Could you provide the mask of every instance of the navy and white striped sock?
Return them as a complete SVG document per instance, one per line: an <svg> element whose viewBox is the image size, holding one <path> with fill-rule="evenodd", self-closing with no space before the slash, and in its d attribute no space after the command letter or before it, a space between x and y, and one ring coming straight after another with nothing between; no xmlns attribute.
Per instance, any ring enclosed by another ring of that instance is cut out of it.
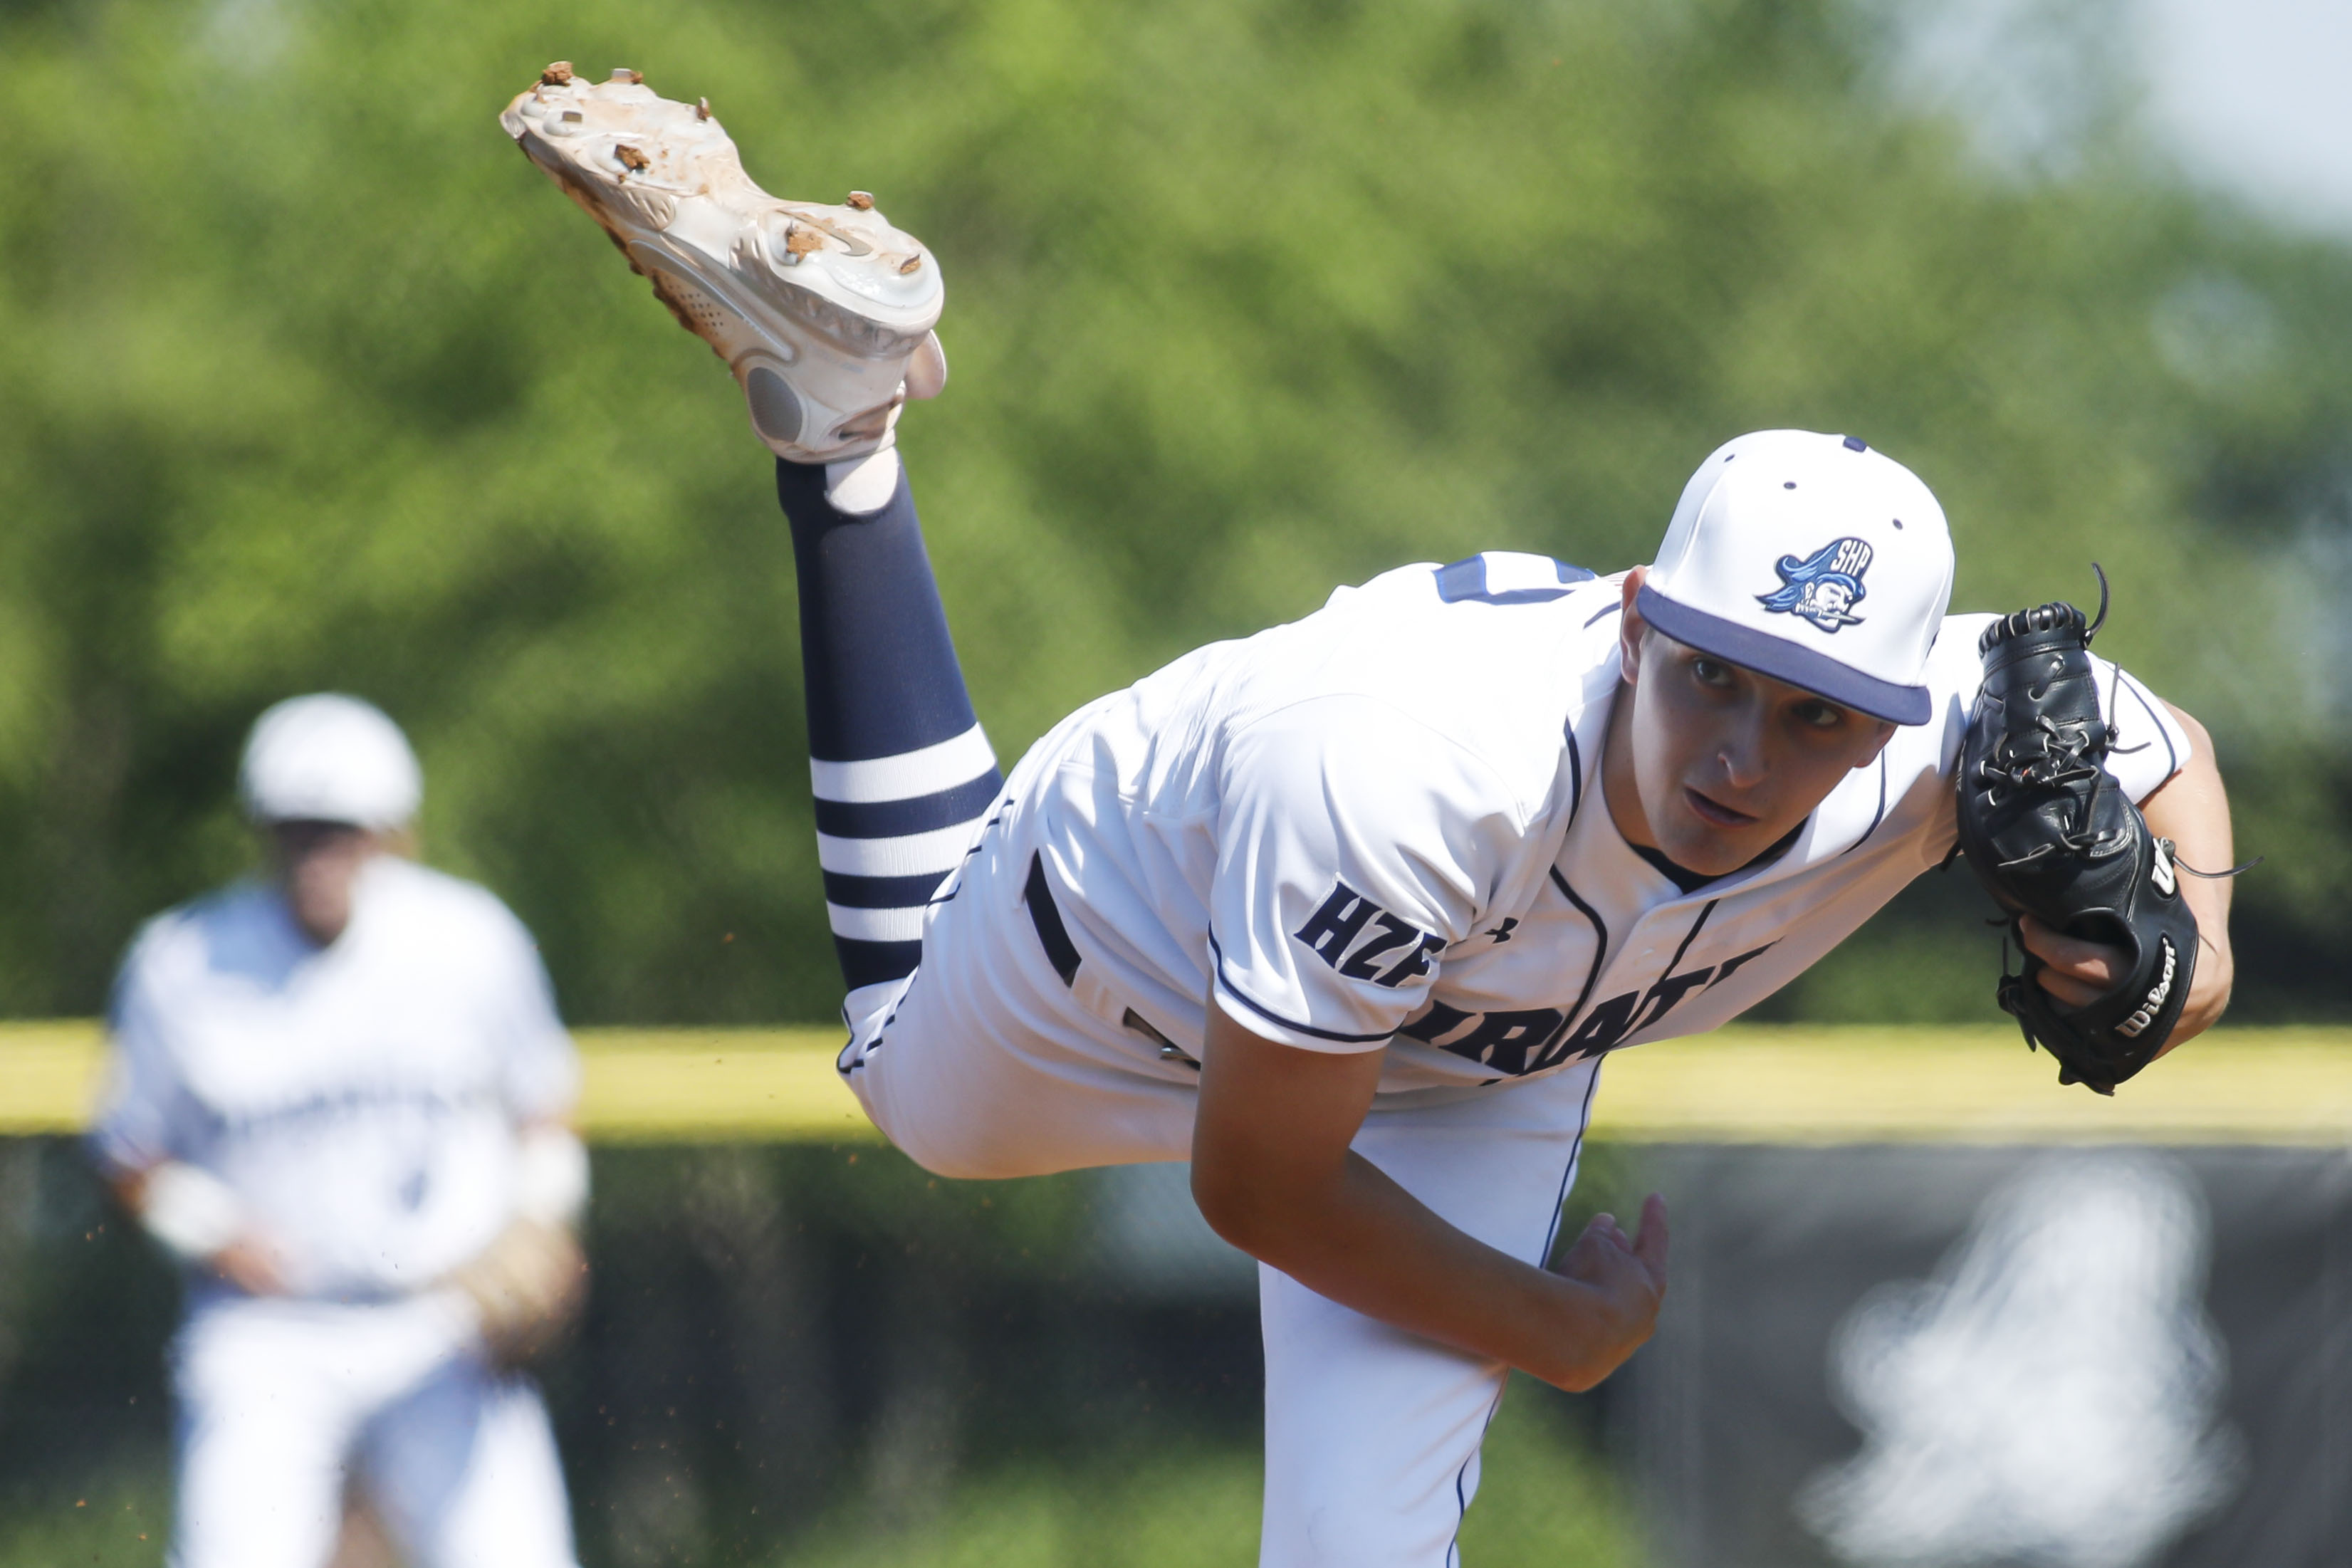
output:
<svg viewBox="0 0 2352 1568"><path fill-rule="evenodd" d="M795 548L815 815L828 916L845 982L852 991L903 977L918 965L923 910L945 877L959 864L1003 781L965 689L908 486L894 452L856 463L827 468L778 461L778 488Z"/></svg>

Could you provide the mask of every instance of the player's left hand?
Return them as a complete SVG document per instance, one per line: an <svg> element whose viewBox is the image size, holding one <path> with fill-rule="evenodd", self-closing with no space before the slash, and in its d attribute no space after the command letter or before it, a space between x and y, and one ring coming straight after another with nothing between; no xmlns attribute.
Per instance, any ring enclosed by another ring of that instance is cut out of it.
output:
<svg viewBox="0 0 2352 1568"><path fill-rule="evenodd" d="M2091 942L2067 935L2027 914L2021 919L2020 927L2024 945L2045 964L2037 979L2042 988L2063 1007L2085 1007L2107 994L2129 971L2128 952L2119 946Z"/></svg>
<svg viewBox="0 0 2352 1568"><path fill-rule="evenodd" d="M570 1227L517 1219L478 1256L450 1273L446 1280L472 1304L486 1352L494 1363L508 1366L522 1365L547 1352L571 1331L584 1299L588 1264Z"/></svg>
<svg viewBox="0 0 2352 1568"><path fill-rule="evenodd" d="M2042 989L2063 1007L2084 1007L2107 994L2130 970L2127 952L2122 947L2074 938L2027 915L2021 918L2020 928L2024 945L2045 965L2036 978ZM2181 1016L2162 1048L2156 1053L2159 1057L2210 1026L2227 1004L2230 974L2225 962L2200 966L2193 976L2189 997ZM2213 944L2200 935L2210 953Z"/></svg>

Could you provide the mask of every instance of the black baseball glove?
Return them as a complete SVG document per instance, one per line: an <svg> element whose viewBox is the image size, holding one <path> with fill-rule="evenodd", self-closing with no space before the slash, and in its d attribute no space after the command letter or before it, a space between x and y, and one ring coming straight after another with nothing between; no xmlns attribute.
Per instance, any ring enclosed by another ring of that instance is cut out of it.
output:
<svg viewBox="0 0 2352 1568"><path fill-rule="evenodd" d="M2020 973L2002 973L1996 1000L2019 1021L2029 1047L2039 1044L2059 1060L2061 1084L2082 1083L2105 1095L2146 1066L2170 1034L2190 990L2198 948L2196 918L2181 896L2172 843L2153 837L2139 811L2102 765L2115 739L2103 713L2087 646L2106 614L2104 574L2099 617L2091 622L2072 604L2053 603L2010 615L1988 628L1979 643L1985 673L1963 746L1958 774L1958 849L2012 923L2028 914L2067 935L2121 948L2128 960L2122 976L2105 994L2081 1009L2063 1006L2036 982L2044 964L2028 950Z"/></svg>

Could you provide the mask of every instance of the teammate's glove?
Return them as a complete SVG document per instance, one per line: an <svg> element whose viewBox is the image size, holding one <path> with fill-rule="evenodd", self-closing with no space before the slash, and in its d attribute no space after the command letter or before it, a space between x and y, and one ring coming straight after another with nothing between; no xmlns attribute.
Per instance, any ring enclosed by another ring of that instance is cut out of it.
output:
<svg viewBox="0 0 2352 1568"><path fill-rule="evenodd" d="M2030 1047L2038 1043L2059 1059L2061 1084L2080 1082L2105 1095L2147 1064L2169 1035L2189 994L2198 945L2196 917L2181 897L2171 842L2154 837L2140 813L2102 765L2113 739L2102 713L2088 644L2106 615L2104 575L2100 616L2089 624L2073 604L2054 603L2012 614L1989 627L1979 643L1985 674L1963 746L1958 774L1958 846L1980 881L2016 925L2027 914L2064 934L2120 948L2128 959L2122 975L2105 994L2080 1009L2063 1006L2037 983L2043 963L2027 950L2021 974L2004 972L1996 995L2000 1005L2017 1017Z"/></svg>
<svg viewBox="0 0 2352 1568"><path fill-rule="evenodd" d="M557 1343L570 1329L584 1294L586 1264L580 1247L569 1226L523 1217L511 1223L486 1249L448 1275L445 1281L470 1303L492 1361L516 1366L537 1357Z"/></svg>

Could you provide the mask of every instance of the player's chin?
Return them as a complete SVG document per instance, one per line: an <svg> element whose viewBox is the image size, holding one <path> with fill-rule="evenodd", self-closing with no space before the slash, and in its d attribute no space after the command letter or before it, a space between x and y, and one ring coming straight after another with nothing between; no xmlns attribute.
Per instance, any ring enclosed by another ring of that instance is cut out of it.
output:
<svg viewBox="0 0 2352 1568"><path fill-rule="evenodd" d="M1696 873L1711 876L1727 875L1751 861L1778 837L1764 818L1726 807L1694 790L1685 790L1668 835L1677 842L1664 847L1669 858Z"/></svg>

